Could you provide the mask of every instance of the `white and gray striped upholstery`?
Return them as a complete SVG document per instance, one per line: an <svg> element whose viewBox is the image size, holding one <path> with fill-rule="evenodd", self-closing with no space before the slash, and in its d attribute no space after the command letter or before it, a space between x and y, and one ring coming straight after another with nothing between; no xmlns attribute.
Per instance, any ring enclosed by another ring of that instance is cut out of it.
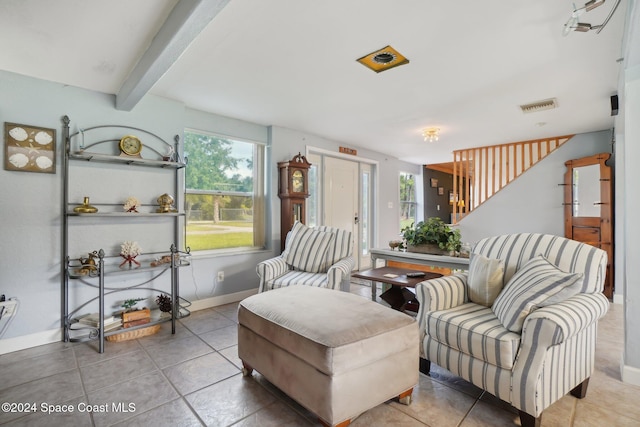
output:
<svg viewBox="0 0 640 427"><path fill-rule="evenodd" d="M416 286L416 294L420 304L418 319L420 330L421 356L467 380L534 417L539 417L543 410L591 376L594 368L597 322L607 311L609 302L602 293L607 257L606 252L591 246L557 236L531 233L522 233L485 238L475 245L473 252L505 261L505 284L531 259L541 254L562 271L584 274L579 293L559 302L535 309L525 317L521 334L507 330L490 308L469 302L466 272L422 282Z"/></svg>
<svg viewBox="0 0 640 427"><path fill-rule="evenodd" d="M293 226L287 241L287 245L282 255L286 262L295 270L313 273L325 273L330 265L328 261L327 252L335 237L333 233L321 231L306 226L297 220Z"/></svg>
<svg viewBox="0 0 640 427"><path fill-rule="evenodd" d="M515 273L498 296L491 308L503 325L512 332L520 333L525 319L530 312L544 304L550 298L575 284L582 285L577 282L583 278L582 273L567 273L560 270L540 254L530 260L519 270ZM577 286L571 296L578 293L581 287Z"/></svg>
<svg viewBox="0 0 640 427"><path fill-rule="evenodd" d="M333 236L324 254L324 263L325 267L322 272L302 271L286 261L287 257L291 259L295 258L289 247L292 243L291 232L287 235L285 249L282 255L261 262L257 265L256 270L259 277L259 292L294 285L304 285L348 290L351 272L354 268L355 262L352 256L353 244L350 231L324 226L319 226L313 229L319 232L328 233Z"/></svg>

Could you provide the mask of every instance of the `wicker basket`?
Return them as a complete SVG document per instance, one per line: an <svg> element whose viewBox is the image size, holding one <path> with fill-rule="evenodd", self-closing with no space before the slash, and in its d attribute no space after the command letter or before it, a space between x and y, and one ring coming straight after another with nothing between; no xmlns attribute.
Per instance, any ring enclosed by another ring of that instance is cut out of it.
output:
<svg viewBox="0 0 640 427"><path fill-rule="evenodd" d="M120 333L107 336L105 340L112 342L119 342L126 341L139 338L146 336L152 335L156 333L160 330L161 326L160 324L151 326Z"/></svg>

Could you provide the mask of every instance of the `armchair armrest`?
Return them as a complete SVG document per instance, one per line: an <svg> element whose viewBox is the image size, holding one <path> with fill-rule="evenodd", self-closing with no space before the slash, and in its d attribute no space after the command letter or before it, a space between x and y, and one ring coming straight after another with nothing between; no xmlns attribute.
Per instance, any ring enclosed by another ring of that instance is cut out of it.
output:
<svg viewBox="0 0 640 427"><path fill-rule="evenodd" d="M330 267L327 272L328 278L328 283L327 287L331 289L335 289L339 287L343 282L351 280L350 279L351 272L355 265L355 260L351 255L342 259Z"/></svg>
<svg viewBox="0 0 640 427"><path fill-rule="evenodd" d="M537 402L550 392L540 388L543 371L553 370L556 376L564 372L565 381L556 384L553 392L562 396L591 374L593 367L597 322L608 311L609 303L602 293L594 294L578 294L562 302L538 309L527 316L522 330L520 349L512 373L512 403L515 407L535 416L541 412L544 406ZM572 354L570 366L555 366L555 353L563 353ZM574 379L578 381L574 385L570 379ZM558 390L560 383L564 388Z"/></svg>
<svg viewBox="0 0 640 427"><path fill-rule="evenodd" d="M258 292L262 292L266 290L266 283L271 280L276 278L284 274L291 269L281 256L279 256L274 258L268 259L257 264L256 271L259 277L259 288Z"/></svg>
<svg viewBox="0 0 640 427"><path fill-rule="evenodd" d="M602 293L592 294L586 294L582 293L574 296L562 302L544 307L534 311L525 320L522 335L523 341L527 335L524 328L533 329L540 318L554 323L554 333L550 345L554 345L567 340L597 321L607 313L609 307L609 303Z"/></svg>
<svg viewBox="0 0 640 427"><path fill-rule="evenodd" d="M415 286L416 296L420 305L419 312L426 312L449 309L462 304L467 300L467 285L468 273L466 272L424 281L419 283Z"/></svg>
<svg viewBox="0 0 640 427"><path fill-rule="evenodd" d="M419 303L419 308L417 318L419 329L420 342L423 342L426 332L426 314L430 312L452 308L463 304L467 299L467 291L466 293L468 273L465 272L424 281L419 283L415 286L416 296ZM423 348L421 344L420 349L421 358L423 356Z"/></svg>

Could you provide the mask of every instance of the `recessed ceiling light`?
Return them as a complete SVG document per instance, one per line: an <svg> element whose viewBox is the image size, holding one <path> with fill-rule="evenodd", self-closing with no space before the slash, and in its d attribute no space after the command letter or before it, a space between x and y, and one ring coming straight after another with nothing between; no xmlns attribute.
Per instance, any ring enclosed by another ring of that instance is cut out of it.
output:
<svg viewBox="0 0 640 427"><path fill-rule="evenodd" d="M409 60L389 45L385 47L360 58L357 61L377 73L393 68L397 66L409 63Z"/></svg>

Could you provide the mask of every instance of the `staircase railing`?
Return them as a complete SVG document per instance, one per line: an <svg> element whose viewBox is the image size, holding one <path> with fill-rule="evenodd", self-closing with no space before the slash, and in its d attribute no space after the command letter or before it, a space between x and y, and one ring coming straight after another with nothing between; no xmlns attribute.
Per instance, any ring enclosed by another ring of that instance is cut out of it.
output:
<svg viewBox="0 0 640 427"><path fill-rule="evenodd" d="M466 149L453 151L453 186L454 190L453 211L453 222L457 223L460 219L475 209L538 162L569 140L574 135L556 137Z"/></svg>

